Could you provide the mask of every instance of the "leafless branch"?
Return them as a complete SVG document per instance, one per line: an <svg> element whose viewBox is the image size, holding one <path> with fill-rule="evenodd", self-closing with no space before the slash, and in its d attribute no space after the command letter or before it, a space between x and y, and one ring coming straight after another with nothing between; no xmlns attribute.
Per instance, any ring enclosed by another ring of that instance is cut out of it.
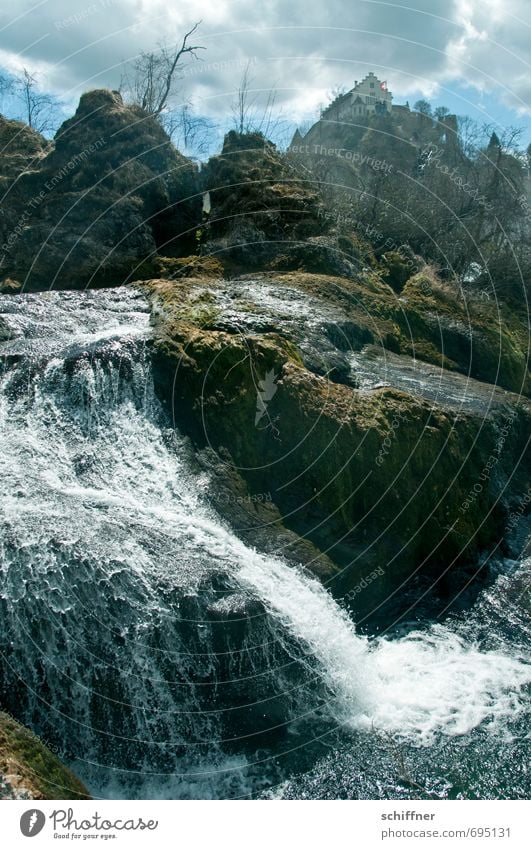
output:
<svg viewBox="0 0 531 849"><path fill-rule="evenodd" d="M144 52L132 63L131 67L122 77L120 89L127 97L149 114L157 116L161 114L168 105L170 98L175 95L175 84L179 76L179 72L183 58L187 56L198 59L197 51L204 50L205 46L188 44L189 40L199 27L201 22L197 22L184 36L180 45L176 50L165 45L161 45L158 51Z"/></svg>

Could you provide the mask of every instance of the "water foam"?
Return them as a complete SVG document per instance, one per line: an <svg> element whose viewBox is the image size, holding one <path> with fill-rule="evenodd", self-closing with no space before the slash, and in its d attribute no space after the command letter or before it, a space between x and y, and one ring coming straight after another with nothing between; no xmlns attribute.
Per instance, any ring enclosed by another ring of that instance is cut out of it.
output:
<svg viewBox="0 0 531 849"><path fill-rule="evenodd" d="M402 736L420 744L428 745L436 734L463 735L487 720L493 731L502 731L508 718L512 718L525 707L524 687L531 682L531 667L522 657L513 657L501 651L482 651L446 626L437 625L398 639L377 639L372 642L356 634L354 625L322 586L301 572L257 555L241 552L246 564L240 567L239 578L246 582L297 637L305 642L312 656L319 662L323 676L335 696L331 707L339 721L355 728L376 729Z"/></svg>

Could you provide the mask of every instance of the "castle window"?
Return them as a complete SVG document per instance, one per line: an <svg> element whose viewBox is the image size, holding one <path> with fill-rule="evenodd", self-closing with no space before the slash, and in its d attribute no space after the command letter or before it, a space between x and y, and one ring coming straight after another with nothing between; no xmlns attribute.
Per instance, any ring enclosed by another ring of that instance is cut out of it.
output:
<svg viewBox="0 0 531 849"><path fill-rule="evenodd" d="M374 89L375 85L372 81L370 84L370 88L373 89Z"/></svg>

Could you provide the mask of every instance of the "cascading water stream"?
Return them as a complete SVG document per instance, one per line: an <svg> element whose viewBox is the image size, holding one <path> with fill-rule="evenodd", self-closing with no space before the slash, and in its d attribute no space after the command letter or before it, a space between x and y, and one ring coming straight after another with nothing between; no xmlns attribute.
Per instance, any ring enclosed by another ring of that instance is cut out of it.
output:
<svg viewBox="0 0 531 849"><path fill-rule="evenodd" d="M65 755L87 779L95 795L230 796L253 793L290 770L286 760L279 768L265 741L270 730L284 729L297 749L306 730L311 738L338 724L346 733L376 729L428 746L437 735L461 735L486 722L499 730L524 707L523 688L531 678L521 647L502 643L485 651L452 628L438 624L398 639L373 640L357 635L350 618L316 580L279 560L249 549L225 526L208 504L208 477L197 468L189 442L170 429L154 393L146 341L150 336L148 307L140 293L124 290L0 298L0 309L10 333L0 347L4 362L0 392L2 479L0 682L3 705L50 741L61 741Z"/></svg>

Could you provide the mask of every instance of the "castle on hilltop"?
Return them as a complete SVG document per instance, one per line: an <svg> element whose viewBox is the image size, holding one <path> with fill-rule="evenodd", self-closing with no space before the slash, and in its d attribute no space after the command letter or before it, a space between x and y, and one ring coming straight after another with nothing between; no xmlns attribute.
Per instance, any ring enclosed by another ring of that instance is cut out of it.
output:
<svg viewBox="0 0 531 849"><path fill-rule="evenodd" d="M350 120L374 114L391 114L393 97L387 86L387 82L380 79L371 71L361 82L356 81L353 89L346 93L340 95L322 111L321 118L330 121L341 121Z"/></svg>
<svg viewBox="0 0 531 849"><path fill-rule="evenodd" d="M393 121L393 137L409 142L415 146L424 146L428 143L450 145L457 143L457 119L455 115L447 114L437 118L423 113L410 110L409 104L394 104L392 94L388 87L387 81L379 79L374 72L370 72L360 81L355 81L354 87L350 91L340 94L327 106L321 112L320 119L303 135L297 128L290 145L290 151L311 153L311 145L343 143L354 146L360 141L364 131L380 118L387 117Z"/></svg>

